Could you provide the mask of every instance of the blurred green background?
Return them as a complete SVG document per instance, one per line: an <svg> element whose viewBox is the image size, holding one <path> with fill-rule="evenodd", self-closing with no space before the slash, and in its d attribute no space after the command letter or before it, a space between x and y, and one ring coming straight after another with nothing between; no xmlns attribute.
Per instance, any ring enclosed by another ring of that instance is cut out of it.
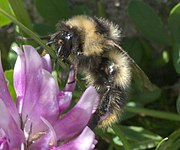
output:
<svg viewBox="0 0 180 150"><path fill-rule="evenodd" d="M133 84L129 94L129 99L120 122L107 130L95 129L98 142L96 146L96 150L119 150L123 149L132 150L142 150L146 149L167 150L180 150L180 5L179 0L129 0L125 1L121 0L93 0L89 1L85 0L0 0L0 48L5 74L12 97L15 99L15 95L12 78L14 63L16 59L16 55L11 50L12 45L16 44L20 45L25 44L30 44L36 47L40 45L45 47L45 41L41 41L38 37L50 34L56 31L56 25L58 21L70 18L75 15L81 14L93 16L103 17L119 25L122 30L122 34L121 45L136 62L145 72L156 87L153 91L143 91L139 89L138 84ZM77 86L76 90L74 94L74 99L78 99L83 91L82 87ZM34 41L25 41L17 39L20 36L34 38ZM53 56L52 50L47 48L47 52Z"/></svg>

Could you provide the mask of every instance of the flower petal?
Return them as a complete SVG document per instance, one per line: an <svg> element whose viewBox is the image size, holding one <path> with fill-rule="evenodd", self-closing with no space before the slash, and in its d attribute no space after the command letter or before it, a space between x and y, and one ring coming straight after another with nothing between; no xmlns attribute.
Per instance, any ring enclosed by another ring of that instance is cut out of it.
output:
<svg viewBox="0 0 180 150"><path fill-rule="evenodd" d="M60 113L59 112L59 104L57 98L58 89L56 81L54 79L50 73L45 70L42 70L41 81L41 82L36 81L39 83L39 87L38 94L39 94L37 98L36 103L32 109L32 111L28 113L28 118L29 118L31 123L30 124L32 123L32 134L34 134L36 132L45 130L47 128L41 120L40 117L42 116L52 124L58 119Z"/></svg>
<svg viewBox="0 0 180 150"><path fill-rule="evenodd" d="M21 97L21 99L18 104L23 108L19 109L22 116L22 120L26 128L25 129L25 133L29 132L31 125L32 127L32 134L36 132L41 131L47 128L41 120L40 117L42 116L47 119L50 123L53 123L58 118L59 114L59 105L57 99L57 95L59 91L58 86L56 82L48 71L44 70L43 66L42 59L35 49L30 46L26 45L22 47L24 48L24 53L18 48L16 48L16 51L19 56L19 63L17 62L15 67L16 71L15 70L14 78L16 89L17 94L20 99ZM18 68L18 63L22 65Z"/></svg>
<svg viewBox="0 0 180 150"><path fill-rule="evenodd" d="M28 150L48 150L49 146L49 145L51 141L52 136L50 132L49 132L43 136L34 143L33 144L29 146Z"/></svg>
<svg viewBox="0 0 180 150"><path fill-rule="evenodd" d="M3 100L4 103L9 110L9 111L11 115L14 119L16 122L17 123L21 122L19 121L19 117L18 112L14 103L12 99L8 90L7 83L6 83L3 71L1 60L1 54L0 57L0 99Z"/></svg>
<svg viewBox="0 0 180 150"><path fill-rule="evenodd" d="M75 70L74 70L73 66L71 66L69 74L68 80L65 87L63 91L67 91L72 92L74 91L76 84L75 74Z"/></svg>
<svg viewBox="0 0 180 150"><path fill-rule="evenodd" d="M4 150L8 150L9 148L9 142L7 138L7 136L5 132L1 127L0 129L0 149Z"/></svg>
<svg viewBox="0 0 180 150"><path fill-rule="evenodd" d="M14 68L14 88L16 92L17 99L16 101L19 113L20 115L22 112L23 100L24 100L26 84L26 65L25 58L24 54L20 48L16 46L17 47L13 47L13 49L18 55Z"/></svg>
<svg viewBox="0 0 180 150"><path fill-rule="evenodd" d="M55 124L54 128L56 132L58 140L66 140L71 137L72 137L77 134L80 133L87 124L89 121L92 114L93 109L94 111L94 106L97 105L99 99L96 91L95 88L91 87L89 87L84 93L78 103L67 113Z"/></svg>
<svg viewBox="0 0 180 150"><path fill-rule="evenodd" d="M4 132L6 136L6 138L9 143L9 148L11 149L16 148L20 148L22 142L23 144L24 140L24 137L22 132L19 126L18 126L13 118L9 112L8 108L7 108L4 103L0 98L0 119L1 117L0 124L0 128L3 129Z"/></svg>
<svg viewBox="0 0 180 150"><path fill-rule="evenodd" d="M19 89L19 91L22 91L22 96L19 96L24 98L23 101L23 116L25 119L27 115L31 112L39 97L39 91L40 87L39 83L41 82L41 74L42 62L40 57L36 50L33 47L29 46L25 45L27 46L23 46L24 51L24 55L25 61L21 56L23 55L20 55L21 63L26 66L25 67L21 67L17 72L21 72L22 70L22 73L25 77L25 79L21 78L17 78L19 77L15 75L14 80L18 80L17 81L22 79L22 81L18 81L21 83L26 85L21 86L25 88L22 89Z"/></svg>
<svg viewBox="0 0 180 150"><path fill-rule="evenodd" d="M88 127L86 127L78 137L71 141L67 143L56 148L56 150L93 150L95 147L95 143L97 143L93 141L95 141L95 135L92 130Z"/></svg>
<svg viewBox="0 0 180 150"><path fill-rule="evenodd" d="M59 106L60 114L69 107L72 97L72 92L60 92L58 95Z"/></svg>
<svg viewBox="0 0 180 150"><path fill-rule="evenodd" d="M51 55L47 54L42 57L43 67L45 69L49 72L51 73L52 71L52 67L51 63L50 56Z"/></svg>
<svg viewBox="0 0 180 150"><path fill-rule="evenodd" d="M41 117L41 120L47 125L48 129L45 134L36 141L35 140L31 146L30 146L29 150L39 149L40 150L48 149L50 146L51 145L56 145L57 143L56 135L52 126L51 125L45 118Z"/></svg>

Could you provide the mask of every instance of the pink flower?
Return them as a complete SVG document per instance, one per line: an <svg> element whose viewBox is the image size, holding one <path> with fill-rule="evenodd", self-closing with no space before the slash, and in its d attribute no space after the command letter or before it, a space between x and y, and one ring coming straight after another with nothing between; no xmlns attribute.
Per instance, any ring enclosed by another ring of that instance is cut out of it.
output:
<svg viewBox="0 0 180 150"><path fill-rule="evenodd" d="M0 61L0 137L0 149L7 150L19 149L40 150L79 150L90 150L94 148L96 143L95 136L92 130L87 125L90 119L98 104L98 95L93 87L89 87L84 93L76 105L72 109L62 116L60 117L61 113L68 108L71 101L73 91L75 87L75 82L71 83L74 79L74 72L71 70L68 80L70 84L67 83L63 91L60 91L56 82L51 73L51 64L49 54L42 58L41 58L34 48L27 45L23 47L24 53L20 48L16 47L14 50L18 55L14 69L14 86L16 93L16 105L13 101L8 90L6 81L5 80L2 67L1 60Z"/></svg>

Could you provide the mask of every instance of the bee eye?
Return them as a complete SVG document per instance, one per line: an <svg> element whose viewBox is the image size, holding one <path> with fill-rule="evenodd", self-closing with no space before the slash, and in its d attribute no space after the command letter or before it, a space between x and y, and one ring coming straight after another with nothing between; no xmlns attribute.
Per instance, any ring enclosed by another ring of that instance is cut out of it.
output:
<svg viewBox="0 0 180 150"><path fill-rule="evenodd" d="M64 43L60 38L57 43L60 45L63 45Z"/></svg>
<svg viewBox="0 0 180 150"><path fill-rule="evenodd" d="M68 33L65 38L68 40L72 37L72 34Z"/></svg>

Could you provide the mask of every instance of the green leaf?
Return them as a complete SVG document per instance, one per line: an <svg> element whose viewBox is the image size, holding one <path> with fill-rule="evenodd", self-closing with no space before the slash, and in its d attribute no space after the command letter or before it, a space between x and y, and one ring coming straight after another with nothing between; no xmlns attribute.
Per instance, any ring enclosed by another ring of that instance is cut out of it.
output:
<svg viewBox="0 0 180 150"><path fill-rule="evenodd" d="M8 54L8 61L11 69L12 68L13 68L17 58L17 54L12 50L10 50ZM13 44L14 44L14 43L13 42ZM16 46L17 46L17 45L16 44Z"/></svg>
<svg viewBox="0 0 180 150"><path fill-rule="evenodd" d="M52 24L56 24L60 19L65 19L69 18L71 13L69 12L71 12L68 6L68 1L66 0L50 0L52 1L46 0L36 0L35 3L37 9L41 16L48 22Z"/></svg>
<svg viewBox="0 0 180 150"><path fill-rule="evenodd" d="M120 119L120 121L123 121L131 118L135 116L136 114L128 111L124 111L121 116ZM131 101L133 100L129 101L126 105L126 106L133 107L143 107L142 104L137 101Z"/></svg>
<svg viewBox="0 0 180 150"><path fill-rule="evenodd" d="M169 27L172 33L174 40L175 44L173 46L173 62L175 69L178 74L180 74L180 43L179 45L180 41L180 3L178 3L171 11L169 17Z"/></svg>
<svg viewBox="0 0 180 150"><path fill-rule="evenodd" d="M71 16L83 14L87 14L89 13L88 9L89 10L87 6L85 5L77 4L79 5L70 5L67 0L50 0L52 1L46 0L36 0L35 3L35 5L39 13L49 24L54 25L58 23L59 21L60 20L67 19L71 17Z"/></svg>
<svg viewBox="0 0 180 150"><path fill-rule="evenodd" d="M138 92L136 96L133 98L136 100L140 103L142 103L144 105L154 101L158 99L161 95L161 89L155 86L153 91L148 91Z"/></svg>
<svg viewBox="0 0 180 150"><path fill-rule="evenodd" d="M140 64L142 58L143 50L143 49L140 42L138 40L134 39L125 39L122 44L122 48L123 47L125 51L127 51L130 56L134 59L137 64Z"/></svg>
<svg viewBox="0 0 180 150"><path fill-rule="evenodd" d="M32 30L32 24L30 20L30 18L24 6L23 1L24 0L9 0L9 2L17 19L19 21L27 27Z"/></svg>
<svg viewBox="0 0 180 150"><path fill-rule="evenodd" d="M140 0L131 0L129 4L128 9L129 16L136 26L147 39L154 42L165 45L170 45L171 41L171 40L166 29L165 28L162 22L154 10L148 5L142 1Z"/></svg>
<svg viewBox="0 0 180 150"><path fill-rule="evenodd" d="M114 127L113 128L114 132L113 133L117 135L119 137L119 141L116 136L116 138L114 138L114 142L116 142L116 144L121 144L121 138L118 134L124 135L124 137L129 144L130 142L131 147L134 147L132 148L137 150L142 149L146 149L155 147L162 139L162 137L145 129L141 127L131 126L116 126ZM111 130L110 132L112 132Z"/></svg>
<svg viewBox="0 0 180 150"><path fill-rule="evenodd" d="M10 9L8 0L0 0L0 8L4 9L4 10L10 14L12 14L11 9ZM3 26L8 24L12 21L3 15L1 14L0 14L0 26Z"/></svg>
<svg viewBox="0 0 180 150"><path fill-rule="evenodd" d="M5 76L8 87L8 89L13 100L15 101L16 99L16 94L14 89L13 80L13 70L7 70L9 71L5 71Z"/></svg>
<svg viewBox="0 0 180 150"><path fill-rule="evenodd" d="M71 16L77 15L88 14L90 13L88 8L87 5L77 5L73 6L73 9L71 11Z"/></svg>
<svg viewBox="0 0 180 150"><path fill-rule="evenodd" d="M119 138L115 135L112 129L110 128L111 129L111 133L107 132L106 133L103 129L99 128L95 128L94 131L96 135L96 136L100 136L103 140L104 138L106 142L107 140L109 144L109 148L111 149L109 149L106 147L107 150L113 149L112 148L112 147L116 149L117 150L121 149L119 148L122 147L123 144L122 143L119 139L118 140L117 142L120 142L122 144L118 144L114 143L114 140L117 140L113 138L117 138L115 137Z"/></svg>
<svg viewBox="0 0 180 150"><path fill-rule="evenodd" d="M176 104L177 111L180 115L180 93L177 99Z"/></svg>
<svg viewBox="0 0 180 150"><path fill-rule="evenodd" d="M114 125L113 127L112 127L115 133L121 141L122 142L125 149L127 150L131 150L132 149L130 144L128 142L126 138L127 135L124 133L123 134L124 130L121 126Z"/></svg>
<svg viewBox="0 0 180 150"><path fill-rule="evenodd" d="M45 24L34 24L33 26L33 30L40 35L49 35L50 33L54 33L55 31L55 30L54 26L50 26Z"/></svg>
<svg viewBox="0 0 180 150"><path fill-rule="evenodd" d="M177 73L180 74L180 44L174 44L173 47L172 55L173 57L173 61L174 67Z"/></svg>
<svg viewBox="0 0 180 150"><path fill-rule="evenodd" d="M180 3L179 3L171 10L168 20L168 24L170 29L173 36L174 41L180 43Z"/></svg>

